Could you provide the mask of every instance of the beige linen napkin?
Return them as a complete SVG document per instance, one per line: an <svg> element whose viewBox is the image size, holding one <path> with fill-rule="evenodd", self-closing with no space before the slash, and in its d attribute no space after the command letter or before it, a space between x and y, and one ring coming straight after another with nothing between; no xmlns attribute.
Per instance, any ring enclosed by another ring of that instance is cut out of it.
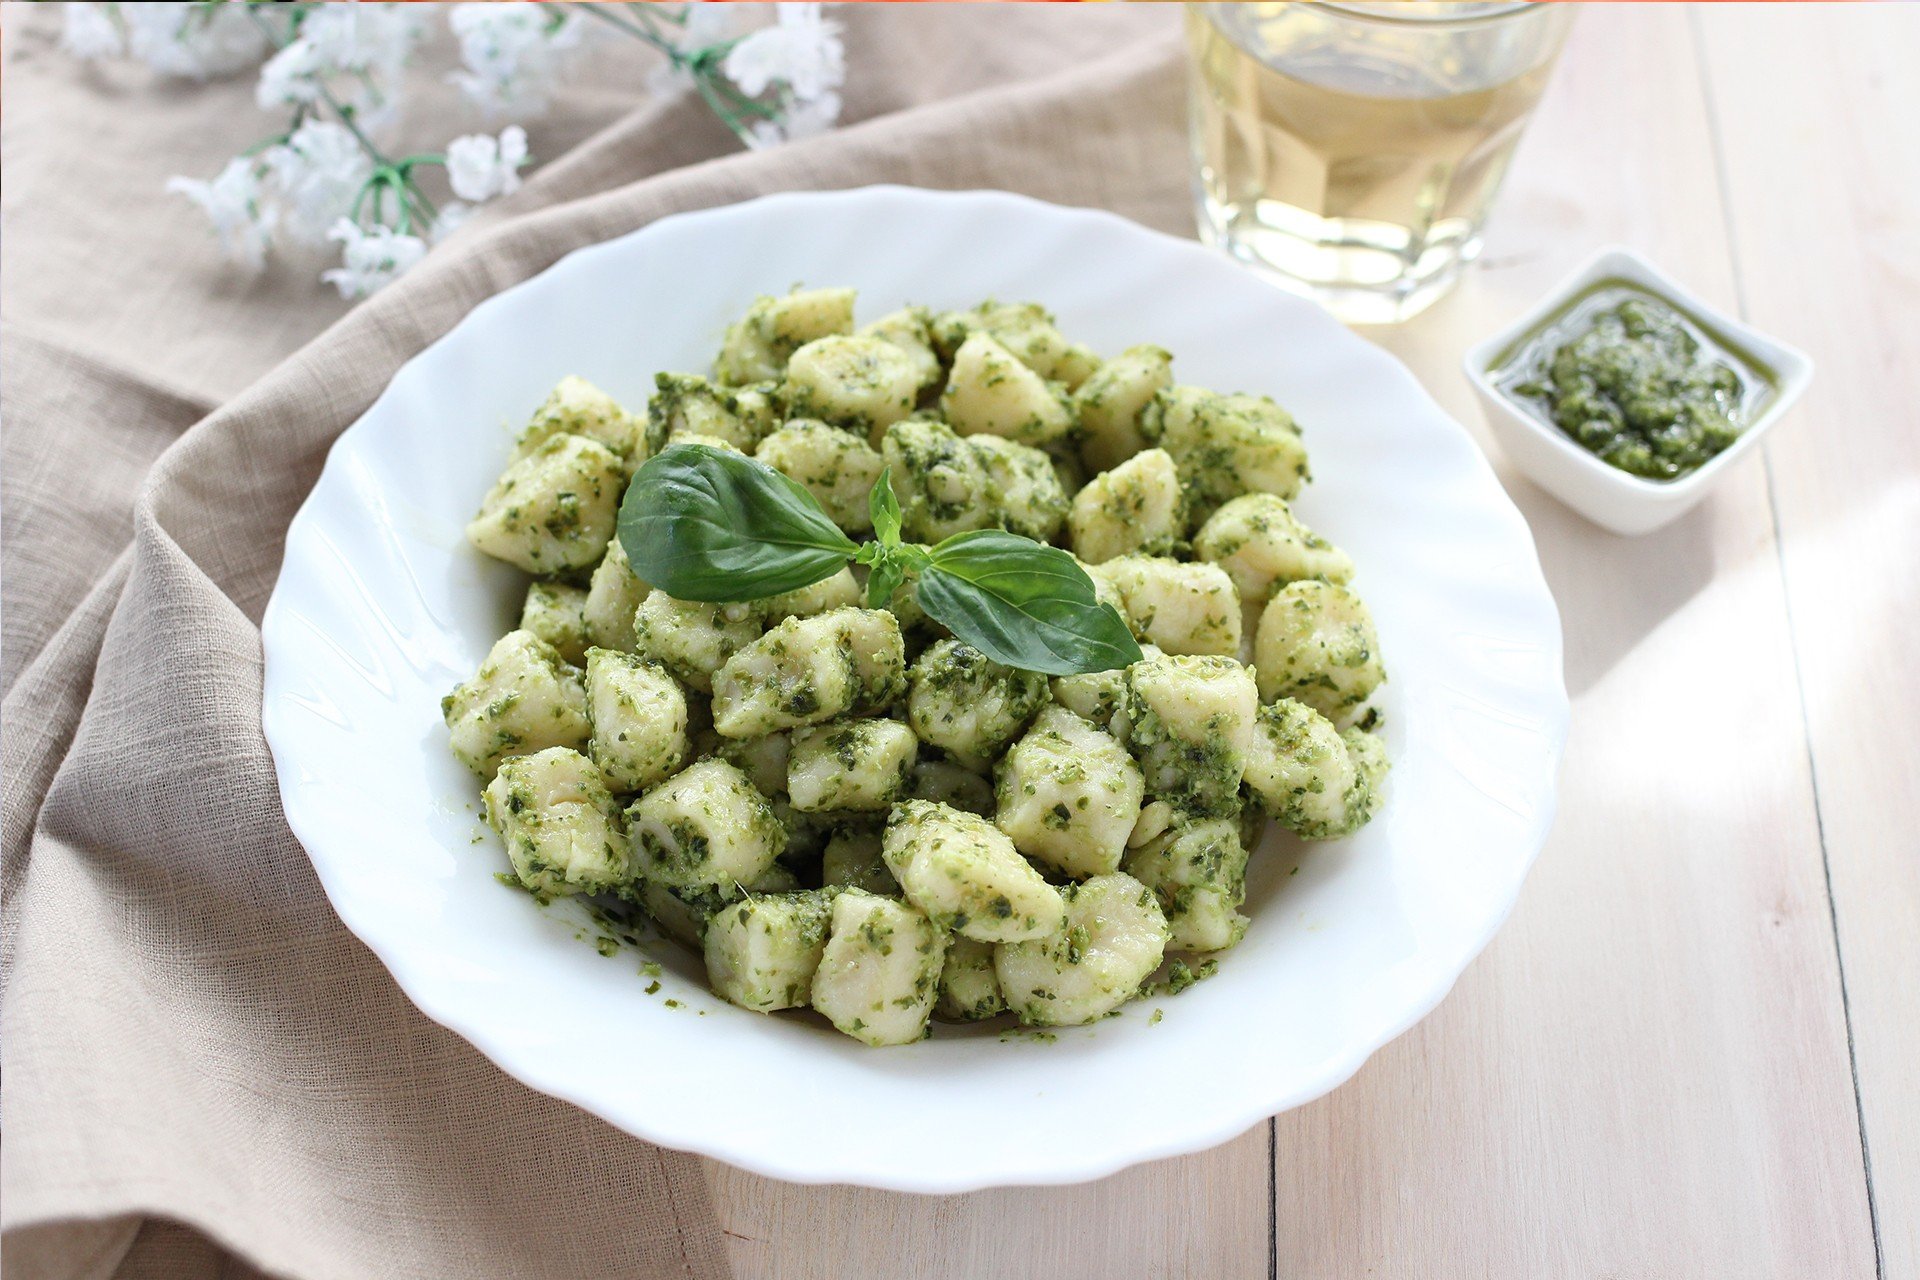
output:
<svg viewBox="0 0 1920 1280"><path fill-rule="evenodd" d="M335 436L369 404L397 367L484 298L583 246L671 214L779 190L897 182L936 187L999 187L1115 211L1172 231L1188 228L1177 51L1167 11L849 6L851 125L769 153L736 154L690 103L641 106L554 162L516 198L231 399L227 395L330 313L302 279L219 285L194 230L154 194L165 173L210 171L234 148L235 85L168 89L79 69L50 51L44 23L16 33L6 77L4 333L6 679L0 878L0 1026L4 1268L8 1277L283 1273L300 1276L723 1276L726 1256L697 1160L628 1138L575 1108L527 1091L409 1005L374 958L341 927L283 819L259 723L259 617L278 571L284 530ZM558 125L584 132L592 102ZM88 150L98 129L115 131L101 156Z"/></svg>

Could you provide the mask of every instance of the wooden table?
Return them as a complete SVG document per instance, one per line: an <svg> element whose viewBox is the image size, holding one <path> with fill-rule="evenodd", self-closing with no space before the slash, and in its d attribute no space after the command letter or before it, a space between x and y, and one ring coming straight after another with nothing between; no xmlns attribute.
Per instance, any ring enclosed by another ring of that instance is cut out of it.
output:
<svg viewBox="0 0 1920 1280"><path fill-rule="evenodd" d="M1808 399L1704 505L1666 530L1630 541L1601 532L1535 488L1488 448L1532 529L1565 623L1573 722L1555 830L1510 923L1441 1007L1334 1093L1212 1151L1139 1168L1088 1186L932 1198L780 1184L714 1165L711 1178L742 1278L1457 1277L1920 1277L1920 644L1920 8L1889 6L1619 6L1585 12L1501 198L1482 264L1454 296L1402 329L1369 331L1484 441L1481 417L1458 367L1462 350L1521 310L1600 243L1621 242L1646 252L1702 294L1811 352L1820 366Z"/></svg>

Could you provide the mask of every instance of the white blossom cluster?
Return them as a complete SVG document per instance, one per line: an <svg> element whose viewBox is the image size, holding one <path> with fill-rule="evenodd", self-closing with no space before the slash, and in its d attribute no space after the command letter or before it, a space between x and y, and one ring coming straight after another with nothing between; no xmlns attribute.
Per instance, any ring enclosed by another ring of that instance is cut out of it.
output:
<svg viewBox="0 0 1920 1280"><path fill-rule="evenodd" d="M475 205L516 191L531 156L522 126L454 138L440 153L390 155L381 142L400 122L409 66L427 35L427 12L442 11L459 50L460 68L445 77L488 118L532 119L548 108L556 90L597 37L623 31L665 56L648 84L657 92L695 91L746 145L759 148L826 131L839 117L846 67L838 24L823 17L821 5L470 3L428 7L400 3L272 4L241 0L200 0L194 3L74 3L65 6L62 48L80 60L133 57L164 77L208 79L260 66L255 98L260 109L287 114L285 129L231 160L211 179L174 176L166 186L202 209L228 258L258 270L277 245L339 246L341 262L320 276L347 297L366 296L404 272L467 217ZM421 178L437 169L450 195L430 196Z"/></svg>

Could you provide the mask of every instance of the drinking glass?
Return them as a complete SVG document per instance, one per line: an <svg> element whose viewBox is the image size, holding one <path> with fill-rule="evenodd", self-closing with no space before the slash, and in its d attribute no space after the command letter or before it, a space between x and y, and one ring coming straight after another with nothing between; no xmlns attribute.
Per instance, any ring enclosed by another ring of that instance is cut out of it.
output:
<svg viewBox="0 0 1920 1280"><path fill-rule="evenodd" d="M1190 47L1190 141L1201 238L1352 323L1391 323L1412 317L1445 294L1480 249L1483 226L1517 143L1539 99L1572 19L1573 5L1532 3L1318 2L1188 4L1185 11Z"/></svg>

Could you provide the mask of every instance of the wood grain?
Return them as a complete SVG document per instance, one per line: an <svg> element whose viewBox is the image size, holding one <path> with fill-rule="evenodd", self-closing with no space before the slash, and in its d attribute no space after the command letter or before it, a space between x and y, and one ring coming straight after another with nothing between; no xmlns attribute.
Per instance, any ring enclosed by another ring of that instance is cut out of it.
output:
<svg viewBox="0 0 1920 1280"><path fill-rule="evenodd" d="M1914 168L1920 137L1910 54L1920 13L1861 9L1816 39L1834 13L1727 12L1702 23L1680 6L1589 6L1497 208L1484 262L1455 295L1410 325L1365 334L1402 357L1455 415L1486 439L1457 360L1603 242L1641 248L1702 294L1810 346L1822 366L1813 401L1703 506L1665 531L1628 541L1592 527L1490 456L1531 524L1564 618L1574 718L1555 832L1511 922L1440 1009L1327 1099L1285 1115L1263 1128L1215 1152L1137 1169L1090 1187L931 1199L778 1184L714 1166L714 1187L741 1277L1151 1276L1872 1277L1877 1264L1860 1117L1873 1159L1886 1275L1920 1275L1920 1119L1914 1099L1920 944L1913 717L1920 704L1913 666L1915 465L1919 364L1892 357L1920 328ZM1844 960L1864 1102L1857 1105L1840 960ZM1847 51L1875 47L1850 86Z"/></svg>
<svg viewBox="0 0 1920 1280"><path fill-rule="evenodd" d="M1846 986L1884 1275L1920 1277L1920 783L1920 669L1914 661L1920 612L1920 88L1912 60L1920 45L1920 9L1840 6L1818 12L1792 7L1738 14L1701 11L1706 78L1723 142L1723 166L1744 310L1754 323L1807 347L1820 367L1805 404L1766 444L1795 646Z"/></svg>

